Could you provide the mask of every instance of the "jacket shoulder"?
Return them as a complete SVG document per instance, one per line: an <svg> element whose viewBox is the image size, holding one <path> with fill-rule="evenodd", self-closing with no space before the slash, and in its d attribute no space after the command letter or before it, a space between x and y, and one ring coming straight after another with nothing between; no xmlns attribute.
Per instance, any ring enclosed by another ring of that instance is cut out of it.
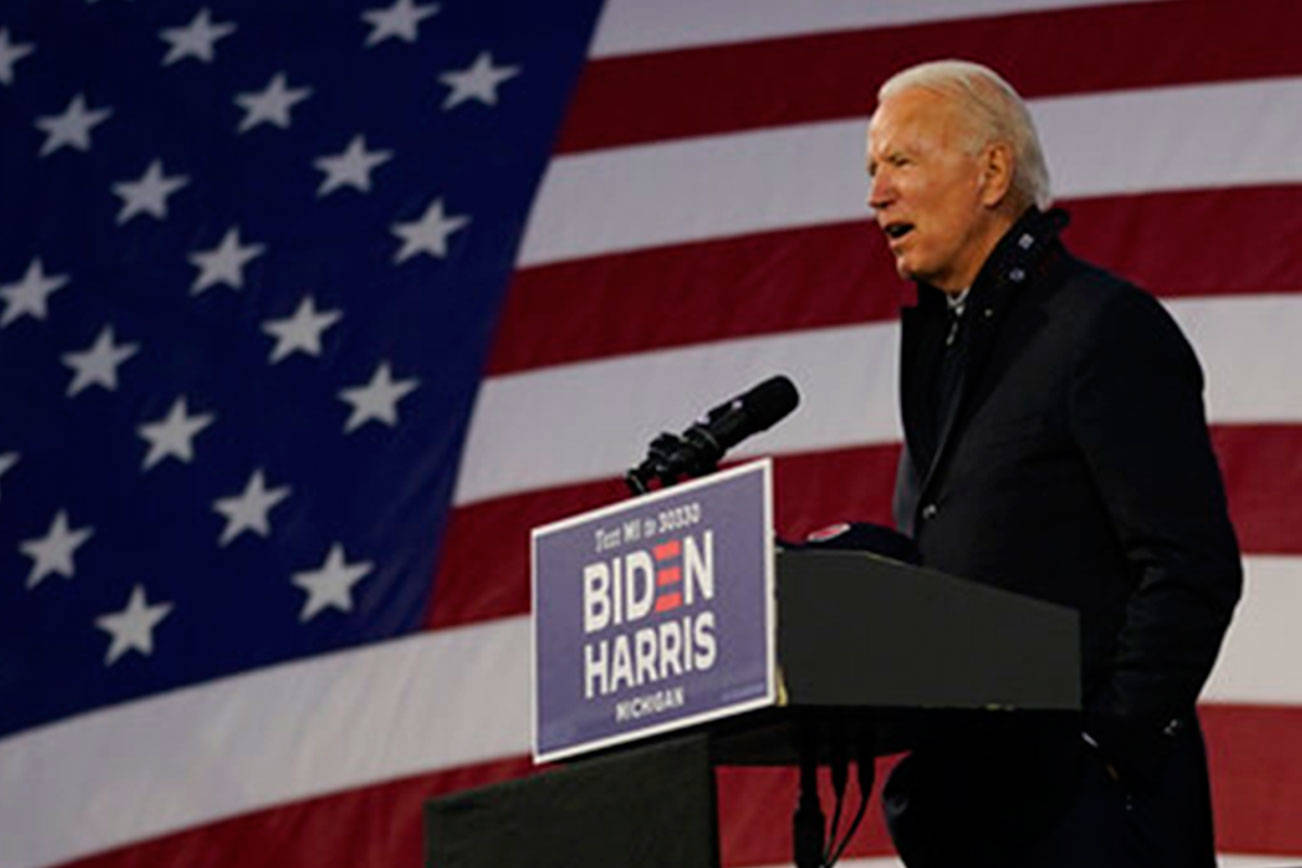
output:
<svg viewBox="0 0 1302 868"><path fill-rule="evenodd" d="M1065 253L1059 271L1058 286L1064 302L1084 310L1093 309L1102 310L1110 305L1118 303L1118 299L1130 298L1132 304L1142 304L1135 295L1152 299L1151 294L1125 279L1099 266Z"/></svg>
<svg viewBox="0 0 1302 868"><path fill-rule="evenodd" d="M1096 265L1068 256L1054 300L1061 312L1077 324L1074 330L1082 341L1077 353L1080 363L1099 355L1121 354L1131 356L1136 363L1153 364L1160 356L1174 361L1201 383L1201 368L1191 345L1171 313L1152 293Z"/></svg>
<svg viewBox="0 0 1302 868"><path fill-rule="evenodd" d="M1178 325L1165 307L1151 292L1101 267L1068 255L1064 257L1051 304L1059 305L1075 319L1085 325L1116 328L1129 324L1154 330L1165 336L1178 336L1183 340Z"/></svg>

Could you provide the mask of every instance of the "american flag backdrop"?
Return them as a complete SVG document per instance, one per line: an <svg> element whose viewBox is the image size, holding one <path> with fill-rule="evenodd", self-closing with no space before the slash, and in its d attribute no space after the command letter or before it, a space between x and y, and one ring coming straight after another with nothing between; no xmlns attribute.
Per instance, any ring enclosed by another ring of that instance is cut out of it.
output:
<svg viewBox="0 0 1302 868"><path fill-rule="evenodd" d="M879 81L912 62L958 55L995 66L1028 98L1048 155L1056 197L1072 214L1067 246L1160 295L1195 345L1207 374L1207 409L1247 567L1246 594L1200 709L1211 755L1219 848L1225 865L1285 865L1302 853L1302 403L1302 13L1293 2L1087 2L1071 0L577 0L381 0L263 3L250 0L9 0L0 4L0 865L411 866L421 859L420 803L436 794L529 773L527 528L623 497L619 476L653 435L778 371L802 389L800 410L737 454L775 454L778 530L792 536L842 518L887 522L898 439L895 312L909 297L864 211L863 128ZM795 777L786 770L720 771L722 861L732 867L787 862ZM895 864L875 808L849 853L867 864Z"/></svg>

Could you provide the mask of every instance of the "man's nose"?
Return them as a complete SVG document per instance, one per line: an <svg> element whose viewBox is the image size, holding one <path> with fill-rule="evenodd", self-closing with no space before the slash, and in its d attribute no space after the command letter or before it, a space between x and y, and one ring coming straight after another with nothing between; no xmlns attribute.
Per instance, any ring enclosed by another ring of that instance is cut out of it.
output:
<svg viewBox="0 0 1302 868"><path fill-rule="evenodd" d="M875 212L889 205L894 197L894 191L888 180L887 173L879 172L871 178L866 204L869 210Z"/></svg>

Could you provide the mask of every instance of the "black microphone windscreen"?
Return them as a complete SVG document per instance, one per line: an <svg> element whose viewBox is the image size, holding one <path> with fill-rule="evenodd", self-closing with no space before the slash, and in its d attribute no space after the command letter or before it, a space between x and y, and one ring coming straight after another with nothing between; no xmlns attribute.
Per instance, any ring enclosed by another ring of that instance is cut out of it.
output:
<svg viewBox="0 0 1302 868"><path fill-rule="evenodd" d="M797 406L799 398L796 388L788 377L777 375L759 384L743 394L710 412L708 419L703 425L694 426L694 430L703 430L716 445L720 455L751 435L767 429L790 413Z"/></svg>
<svg viewBox="0 0 1302 868"><path fill-rule="evenodd" d="M795 409L799 402L799 394L793 382L785 375L777 375L759 384L752 389L741 399L751 423L748 427L754 432L765 430L783 418Z"/></svg>

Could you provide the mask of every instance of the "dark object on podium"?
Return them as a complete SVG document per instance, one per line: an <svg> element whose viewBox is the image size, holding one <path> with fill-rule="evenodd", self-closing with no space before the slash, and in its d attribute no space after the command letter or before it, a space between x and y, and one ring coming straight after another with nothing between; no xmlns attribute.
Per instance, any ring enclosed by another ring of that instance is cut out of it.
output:
<svg viewBox="0 0 1302 868"><path fill-rule="evenodd" d="M425 804L427 863L432 868L500 868L507 865L537 868L609 868L615 866L695 866L718 868L718 854L715 792L706 736L699 735L639 746L526 778L442 797Z"/></svg>
<svg viewBox="0 0 1302 868"><path fill-rule="evenodd" d="M1078 614L1069 608L866 553L804 550L778 553L779 660L791 705L856 705L872 707L1078 709L1080 704Z"/></svg>
<svg viewBox="0 0 1302 868"><path fill-rule="evenodd" d="M810 727L816 731L821 761L827 761L828 746L844 733L853 740L870 739L877 756L909 749L914 736L935 725L958 726L975 716L1010 713L1071 714L1080 709L1079 615L1070 608L864 552L804 550L777 552L778 661L785 705L719 721L712 728L712 755L718 764L788 765L798 763Z"/></svg>
<svg viewBox="0 0 1302 868"><path fill-rule="evenodd" d="M807 549L777 552L779 705L696 726L682 756L655 753L679 749L677 742L626 748L575 763L568 769L444 798L426 809L430 865L439 868L477 868L490 865L717 866L716 823L711 765L799 765L807 782L813 766L849 754L870 775L871 757L909 749L913 738L931 726L956 726L988 714L1074 714L1080 709L1078 614L1073 609L864 552ZM672 842L687 848L672 857L651 848ZM662 787L664 776L676 773L685 777ZM799 864L817 864L817 858L798 856ZM672 819L655 814L660 809L676 811Z"/></svg>

